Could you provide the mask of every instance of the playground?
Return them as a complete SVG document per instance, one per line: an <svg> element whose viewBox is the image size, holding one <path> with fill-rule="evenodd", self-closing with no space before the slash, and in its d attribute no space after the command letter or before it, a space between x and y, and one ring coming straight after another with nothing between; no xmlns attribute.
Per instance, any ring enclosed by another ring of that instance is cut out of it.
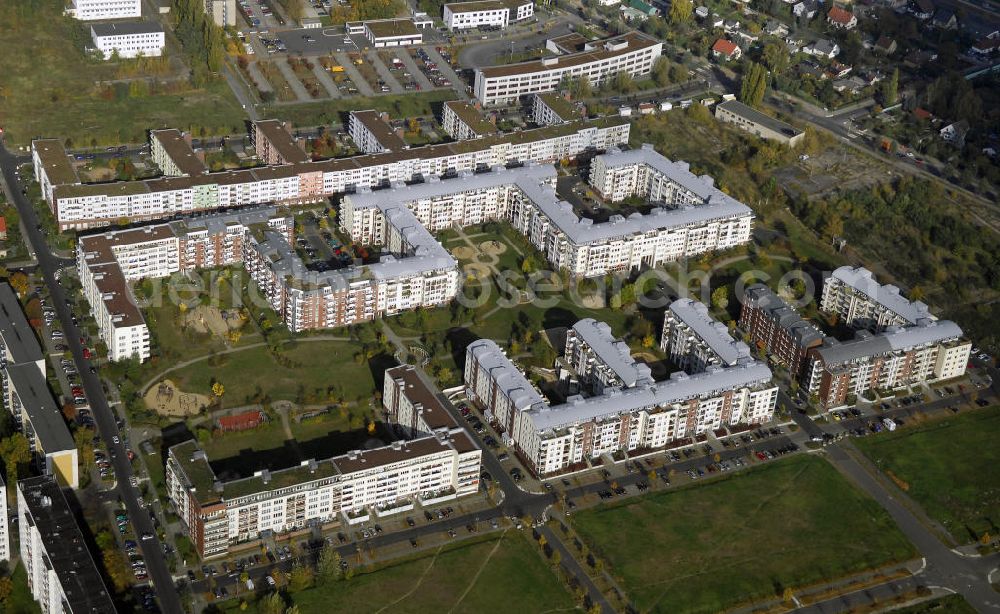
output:
<svg viewBox="0 0 1000 614"><path fill-rule="evenodd" d="M182 392L169 378L154 386L151 386L143 398L147 406L162 415L177 417L183 417L197 415L204 408L208 406L210 402L206 395Z"/></svg>

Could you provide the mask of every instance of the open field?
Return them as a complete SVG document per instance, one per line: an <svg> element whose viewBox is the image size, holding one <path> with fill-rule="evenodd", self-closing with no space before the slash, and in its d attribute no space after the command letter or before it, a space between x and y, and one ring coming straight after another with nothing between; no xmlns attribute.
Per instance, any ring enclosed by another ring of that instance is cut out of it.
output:
<svg viewBox="0 0 1000 614"><path fill-rule="evenodd" d="M197 363L171 373L170 378L183 390L191 392L209 392L213 380L221 382L226 388L222 403L224 407L240 406L255 396L266 395L273 399L302 400L308 401L308 396L317 393L326 394L329 387L338 386L343 398L353 400L370 396L375 388L374 365L369 366L369 361L360 364L353 358L361 349L360 345L346 339L313 341L302 340L288 344L277 359L264 348L257 348L225 355L221 365L208 367L203 363Z"/></svg>
<svg viewBox="0 0 1000 614"><path fill-rule="evenodd" d="M153 85L131 88L129 81L106 86L107 81L118 79L130 61L114 63L88 59L83 53L83 46L92 45L88 26L61 15L64 3L59 0L24 2L20 0L0 0L0 76L0 123L9 144L26 145L37 135L70 139L75 146L84 146L146 141L146 129L172 127L200 134L203 128L207 133L228 133L242 131L243 111L223 80L213 82L201 89L192 89L184 79L165 82L158 79ZM160 79L176 78L172 71Z"/></svg>
<svg viewBox="0 0 1000 614"><path fill-rule="evenodd" d="M884 511L843 479L830 465L817 457L805 456L779 461L707 484L646 496L610 507L604 506L578 513L573 522L579 532L619 579L638 611L681 613L722 611L741 602L781 597L784 587L803 586L915 556L915 551Z"/></svg>
<svg viewBox="0 0 1000 614"><path fill-rule="evenodd" d="M1000 460L1000 449L995 442L1000 429L1000 407L991 407L873 437L856 440L855 445L896 481L931 517L940 522L959 542L974 541L985 532L996 535L1000 518L1000 473L996 469Z"/></svg>
<svg viewBox="0 0 1000 614"><path fill-rule="evenodd" d="M507 533L499 539L489 539L474 543L462 542L442 551L385 567L371 573L361 573L348 580L330 583L290 595L291 602L298 607L301 614L322 614L331 611L331 604L336 604L336 610L346 612L375 612L414 613L437 612L472 613L503 611L508 612L548 612L573 609L573 601L561 583L523 536L516 533ZM239 612L239 604L234 602L224 611Z"/></svg>

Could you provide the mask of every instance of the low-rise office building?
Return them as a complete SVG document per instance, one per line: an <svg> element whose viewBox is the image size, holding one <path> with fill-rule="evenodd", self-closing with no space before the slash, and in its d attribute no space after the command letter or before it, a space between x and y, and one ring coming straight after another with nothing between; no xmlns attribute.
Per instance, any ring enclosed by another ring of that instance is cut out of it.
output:
<svg viewBox="0 0 1000 614"><path fill-rule="evenodd" d="M733 338L725 325L709 316L707 305L691 299L683 298L672 302L665 312L660 347L669 357L674 364L689 373L699 373L714 365L721 366L732 366L743 360L750 359L750 350L746 344Z"/></svg>
<svg viewBox="0 0 1000 614"><path fill-rule="evenodd" d="M790 306L767 287L761 284L756 284L746 289L738 326L748 335L751 343L765 351L777 362L787 367L792 377L798 379L808 364L807 356L810 350L823 344L824 335L816 326L806 321Z"/></svg>
<svg viewBox="0 0 1000 614"><path fill-rule="evenodd" d="M536 94L533 98L532 110L535 123L541 125L559 124L584 118L582 111L560 94L552 91L548 93Z"/></svg>
<svg viewBox="0 0 1000 614"><path fill-rule="evenodd" d="M15 426L26 436L32 456L32 464L39 470L58 479L63 484L76 489L79 484L77 448L46 381L46 361L45 356L13 290L9 284L0 282L0 383L2 390L4 408L13 415Z"/></svg>
<svg viewBox="0 0 1000 614"><path fill-rule="evenodd" d="M134 21L132 22L94 23L91 27L92 39L96 48L103 54L104 59L110 59L116 55L121 58L152 57L159 57L162 53L165 43L165 36L162 26L157 22Z"/></svg>
<svg viewBox="0 0 1000 614"><path fill-rule="evenodd" d="M28 586L43 614L100 614L117 612L114 604L87 546L85 538L76 521L75 516L58 484L48 476L19 479L17 483L17 524L19 531L19 555L26 572Z"/></svg>
<svg viewBox="0 0 1000 614"><path fill-rule="evenodd" d="M443 5L443 20L447 28L451 31L484 27L505 28L510 24L530 18L534 15L534 0L476 0L478 1L450 3Z"/></svg>
<svg viewBox="0 0 1000 614"><path fill-rule="evenodd" d="M765 365L746 358L729 367L711 366L701 373L675 372L667 381L651 382L646 367L629 359L609 330L584 323L567 338L567 363L578 365L601 393L594 396L571 395L564 404L552 406L491 339L477 340L467 347L464 377L466 394L497 427L503 439L535 473L541 476L582 467L586 459L624 451L632 452L660 448L672 442L727 425L763 423L771 419L778 391L771 383L771 372ZM582 344L579 331L589 330L590 341Z"/></svg>
<svg viewBox="0 0 1000 614"><path fill-rule="evenodd" d="M789 124L764 114L736 100L722 102L716 106L715 117L720 121L733 124L744 130L764 139L773 140L789 146L796 146L804 137L804 132L795 128Z"/></svg>
<svg viewBox="0 0 1000 614"><path fill-rule="evenodd" d="M73 0L70 7L66 9L67 14L81 21L92 21L137 18L141 17L141 0Z"/></svg>
<svg viewBox="0 0 1000 614"><path fill-rule="evenodd" d="M496 126L491 122L483 118L478 108L464 101L448 101L443 104L442 117L442 127L446 133L454 139L459 141L478 138L493 135L498 133Z"/></svg>
<svg viewBox="0 0 1000 614"><path fill-rule="evenodd" d="M836 314L843 323L853 328L865 328L877 332L892 326L912 326L922 319L935 319L929 310L927 305L919 301L910 301L904 297L897 286L878 284L872 272L862 267L842 266L825 279L820 305L820 309L826 312Z"/></svg>
<svg viewBox="0 0 1000 614"><path fill-rule="evenodd" d="M384 379L389 421L408 439L395 441L383 447L353 451L322 460L308 460L288 469L256 471L252 477L223 480L216 475L205 454L192 439L169 449L166 469L168 496L203 559L225 555L231 546L257 539L263 534L277 534L339 522L353 523L410 510L416 501L431 505L470 494L479 490L481 450L464 429L455 423L433 389L427 387L407 365L388 370Z"/></svg>
<svg viewBox="0 0 1000 614"><path fill-rule="evenodd" d="M557 90L565 77L587 79L592 86L598 86L622 71L636 78L649 73L655 61L662 53L662 42L648 35L635 31L601 41L580 41L578 35L568 35L574 44L572 52L531 61L476 69L474 95L484 106L516 104L520 97ZM547 42L547 48L563 50L568 44L560 41L561 37Z"/></svg>
<svg viewBox="0 0 1000 614"><path fill-rule="evenodd" d="M404 140L390 124L387 113L370 110L351 111L349 115L348 132L358 149L367 154L400 151L409 147Z"/></svg>
<svg viewBox="0 0 1000 614"><path fill-rule="evenodd" d="M369 21L364 22L364 34L366 38L373 47L378 48L419 45L423 43L423 34L412 19L387 19L383 20Z"/></svg>

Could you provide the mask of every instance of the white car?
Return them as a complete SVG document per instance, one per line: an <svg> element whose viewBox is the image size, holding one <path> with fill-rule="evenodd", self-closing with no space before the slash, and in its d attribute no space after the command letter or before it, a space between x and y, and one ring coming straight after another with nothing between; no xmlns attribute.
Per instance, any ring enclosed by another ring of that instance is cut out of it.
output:
<svg viewBox="0 0 1000 614"><path fill-rule="evenodd" d="M120 442L120 440L118 436L116 435L117 436L113 436L112 441L115 445L118 445Z"/></svg>

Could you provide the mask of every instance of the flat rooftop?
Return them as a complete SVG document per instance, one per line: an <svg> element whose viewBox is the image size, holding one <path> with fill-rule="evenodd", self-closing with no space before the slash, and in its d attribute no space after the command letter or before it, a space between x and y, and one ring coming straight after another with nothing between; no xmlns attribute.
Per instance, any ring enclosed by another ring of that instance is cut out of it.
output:
<svg viewBox="0 0 1000 614"><path fill-rule="evenodd" d="M702 342L727 365L735 365L739 360L750 358L750 348L744 343L733 338L725 325L711 317L705 304L687 298L683 298L670 303L669 310L674 316L687 325Z"/></svg>
<svg viewBox="0 0 1000 614"><path fill-rule="evenodd" d="M577 66L597 63L645 49L662 45L662 42L648 35L635 31L590 44L586 50L555 57L512 64L476 69L486 78L493 78L538 73Z"/></svg>
<svg viewBox="0 0 1000 614"><path fill-rule="evenodd" d="M404 140L397 135L395 131L388 122L384 119L382 114L373 110L364 110L362 111L352 111L351 114L352 121L357 121L369 131L381 147L389 151L400 151L408 147Z"/></svg>
<svg viewBox="0 0 1000 614"><path fill-rule="evenodd" d="M46 379L34 363L23 363L16 365L10 365L6 367L9 379L21 402L23 413L27 415L39 444L42 453L46 454L77 449L75 444L61 412L56 403L48 386Z"/></svg>
<svg viewBox="0 0 1000 614"><path fill-rule="evenodd" d="M412 19L390 19L388 20L366 21L365 25L375 38L390 38L415 36L420 34L420 30L417 28Z"/></svg>
<svg viewBox="0 0 1000 614"><path fill-rule="evenodd" d="M879 334L873 334L867 331L860 331L855 339L843 342L827 337L824 346L815 350L826 366L836 366L846 363L896 351L905 351L916 347L960 340L964 336L961 328L952 321L923 319L915 325L903 328L892 327Z"/></svg>
<svg viewBox="0 0 1000 614"><path fill-rule="evenodd" d="M49 563L55 572L66 598L69 610L75 614L102 614L113 613L117 610L89 551L82 533L60 487L51 477L20 478L17 483L19 495L24 500L28 513L20 522L28 522L37 529Z"/></svg>
<svg viewBox="0 0 1000 614"><path fill-rule="evenodd" d="M172 162L186 175L198 175L206 173L210 170L197 155L179 130L174 129L152 130L149 136L159 142Z"/></svg>
<svg viewBox="0 0 1000 614"><path fill-rule="evenodd" d="M484 119L479 110L469 103L462 101L449 101L444 103L448 108L452 110L461 121L465 124L478 136L483 136L497 133L498 129L494 124Z"/></svg>
<svg viewBox="0 0 1000 614"><path fill-rule="evenodd" d="M401 380L403 384L403 393L413 406L419 404L422 408L421 418L430 430L460 428L442 402L435 391L427 387L416 371L415 367L405 364L386 370L385 377L395 380Z"/></svg>
<svg viewBox="0 0 1000 614"><path fill-rule="evenodd" d="M162 33L163 29L159 22L153 21L121 21L123 22L103 23L96 23L90 24L93 31L96 36L103 37Z"/></svg>
<svg viewBox="0 0 1000 614"><path fill-rule="evenodd" d="M38 340L28 322L15 292L8 283L4 282L0 284L0 336L7 351L11 356L11 363L33 363L45 359Z"/></svg>
<svg viewBox="0 0 1000 614"><path fill-rule="evenodd" d="M274 119L256 121L254 125L259 132L278 153L281 157L289 163L299 163L306 162L310 159L303 150L299 148L294 139L285 128L283 122Z"/></svg>
<svg viewBox="0 0 1000 614"><path fill-rule="evenodd" d="M41 139L32 142L33 150L39 159L47 177L50 185L76 184L80 183L76 170L67 155L62 141L57 139Z"/></svg>
<svg viewBox="0 0 1000 614"><path fill-rule="evenodd" d="M516 11L518 7L532 3L533 0L475 0L477 1L450 3L444 5L453 13L465 13L504 10L504 9Z"/></svg>
<svg viewBox="0 0 1000 614"><path fill-rule="evenodd" d="M606 323L590 318L586 318L577 322L572 328L579 338L587 344L593 351L623 382L625 387L630 387L653 382L649 366L633 359L629 348L627 344L613 336L610 326Z"/></svg>
<svg viewBox="0 0 1000 614"><path fill-rule="evenodd" d="M872 272L863 267L842 266L833 271L831 276L846 285L866 295L890 311L912 324L916 324L920 319L934 319L927 305L919 301L910 301L903 296L899 288L893 285L882 285L877 282Z"/></svg>
<svg viewBox="0 0 1000 614"><path fill-rule="evenodd" d="M559 117L562 121L567 122L583 118L582 112L574 105L568 101L560 94L553 92L548 92L535 95Z"/></svg>
<svg viewBox="0 0 1000 614"><path fill-rule="evenodd" d="M767 115L736 100L732 100L719 103L718 108L735 114L749 121L766 127L774 131L789 137L793 137L803 133L802 131L795 128L787 123Z"/></svg>

